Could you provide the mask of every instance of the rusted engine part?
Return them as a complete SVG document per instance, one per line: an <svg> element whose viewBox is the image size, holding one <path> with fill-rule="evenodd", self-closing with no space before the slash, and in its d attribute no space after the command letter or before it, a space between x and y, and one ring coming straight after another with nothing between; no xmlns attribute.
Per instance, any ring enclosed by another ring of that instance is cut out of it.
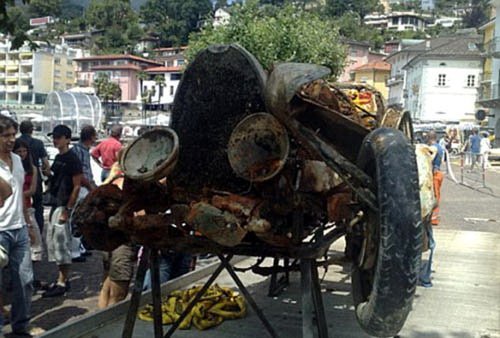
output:
<svg viewBox="0 0 500 338"><path fill-rule="evenodd" d="M228 159L231 167L237 175L251 182L262 182L270 179L280 172L285 164L289 153L289 139L285 128L278 122L276 118L267 113L256 113L248 116L239 122L231 134L227 147Z"/></svg>
<svg viewBox="0 0 500 338"><path fill-rule="evenodd" d="M177 90L172 116L172 126L179 138L179 158L176 168L170 177L172 184L194 194L199 194L206 187L217 190L230 191L235 193L248 190L249 184L234 173L227 160L226 148L232 131L243 118L253 113L265 111L263 96L263 89L266 78L265 73L258 61L245 49L237 45L212 46L201 52L197 56L187 67Z"/></svg>
<svg viewBox="0 0 500 338"><path fill-rule="evenodd" d="M342 91L347 94L358 110L363 114L368 114L376 117L376 123L380 122L385 113L385 108L384 99L381 93L375 88L371 86L365 84L357 83L341 83L337 82L333 84L336 88ZM370 101L370 103L366 104L363 99L363 94L368 94L365 100Z"/></svg>
<svg viewBox="0 0 500 338"><path fill-rule="evenodd" d="M388 108L382 118L380 122L380 127L387 127L397 129L403 132L409 139L409 140L413 142L414 138L413 124L411 118L409 111L403 111L392 108Z"/></svg>
<svg viewBox="0 0 500 338"><path fill-rule="evenodd" d="M135 139L125 150L124 154L120 159L120 165L126 176L132 179L143 181L157 181L167 176L174 168L177 161L179 148L179 143L177 134L172 130L168 128L151 130L145 133L139 138Z"/></svg>
<svg viewBox="0 0 500 338"><path fill-rule="evenodd" d="M73 215L73 223L79 230L92 247L99 250L107 251L111 251L123 244L129 242L129 238L125 232L115 229L108 228L108 218L117 214L124 201L123 193L119 188L114 185L103 185L88 194L84 200L79 204Z"/></svg>
<svg viewBox="0 0 500 338"><path fill-rule="evenodd" d="M324 161L327 165L340 175L350 188L374 210L376 198L368 189L371 185L371 179L353 163L357 158L357 153L362 141L370 130L333 110L327 110L313 101L306 102L297 95L304 84L317 79L312 76L324 76L321 66L285 63L275 67L267 82L265 94L267 106L280 122L286 126L290 134L313 156ZM286 83L289 78L304 80ZM291 95L294 88L296 95Z"/></svg>

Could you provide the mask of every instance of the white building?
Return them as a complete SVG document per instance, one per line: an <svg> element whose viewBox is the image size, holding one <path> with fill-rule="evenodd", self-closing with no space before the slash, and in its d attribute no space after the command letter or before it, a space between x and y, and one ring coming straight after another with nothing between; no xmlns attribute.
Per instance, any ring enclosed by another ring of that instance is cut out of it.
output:
<svg viewBox="0 0 500 338"><path fill-rule="evenodd" d="M11 108L18 109L35 104L39 105L44 104L47 94L52 91L63 91L74 87L76 80L74 59L83 55L83 50L66 46L68 45L51 44L41 41L36 41L39 47L35 50L31 50L27 43L17 50L11 49L11 42L8 38L0 39L0 104L5 106L9 105Z"/></svg>
<svg viewBox="0 0 500 338"><path fill-rule="evenodd" d="M231 16L228 10L224 8L218 8L215 12L214 14L213 25L215 27L228 24Z"/></svg>
<svg viewBox="0 0 500 338"><path fill-rule="evenodd" d="M423 40L418 40L405 39L398 41L398 48L390 54L385 60L387 62L391 64L391 73L386 85L389 89L388 104L390 106L404 107L407 96L405 93L405 86L406 70L402 68L417 55L425 51L425 44L422 44Z"/></svg>
<svg viewBox="0 0 500 338"><path fill-rule="evenodd" d="M425 30L426 22L430 20L431 16L427 14L420 14L410 11L405 12L392 12L383 14L381 13L373 13L365 16L363 20L366 25L375 27L375 28L391 30L396 31L412 31Z"/></svg>
<svg viewBox="0 0 500 338"><path fill-rule="evenodd" d="M174 100L175 94L181 78L184 67L179 65L169 67L165 66L149 68L145 71L149 76L148 80L143 81L143 93L152 92L153 94L150 98L150 104L152 109L166 110L170 110ZM156 80L159 77L163 77L163 83L159 84Z"/></svg>
<svg viewBox="0 0 500 338"><path fill-rule="evenodd" d="M404 109L410 111L413 118L423 121L433 121L456 122L474 120L476 102L480 76L482 71L482 57L477 45L482 41L481 36L463 36L459 36L429 40L421 44L426 49L410 60L403 68L406 72L404 87L404 93L407 97L404 103Z"/></svg>

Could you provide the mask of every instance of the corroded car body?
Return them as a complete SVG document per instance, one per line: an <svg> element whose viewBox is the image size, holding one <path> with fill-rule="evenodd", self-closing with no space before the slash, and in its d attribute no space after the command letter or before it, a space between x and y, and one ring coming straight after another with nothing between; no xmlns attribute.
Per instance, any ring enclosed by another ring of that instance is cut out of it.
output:
<svg viewBox="0 0 500 338"><path fill-rule="evenodd" d="M384 108L383 100L377 90L361 85L335 85L323 79L330 73L327 68L315 65L288 63L278 65L267 75L254 57L239 45L211 47L201 52L185 71L175 98L171 129L150 131L128 147L122 162L126 177L123 190L103 186L90 194L76 212L76 223L98 248L112 250L120 240L129 240L153 247L198 253L232 253L262 256L304 258L318 258L325 255L331 243L342 236L347 235L346 255L353 261L352 284L358 322L368 333L378 336L394 336L401 328L409 312L416 285L422 244L422 229L417 168L414 149L411 143L411 120L407 114ZM145 146L149 139L155 151L148 152ZM106 236L115 239L107 244ZM134 212L143 210L141 216Z"/></svg>

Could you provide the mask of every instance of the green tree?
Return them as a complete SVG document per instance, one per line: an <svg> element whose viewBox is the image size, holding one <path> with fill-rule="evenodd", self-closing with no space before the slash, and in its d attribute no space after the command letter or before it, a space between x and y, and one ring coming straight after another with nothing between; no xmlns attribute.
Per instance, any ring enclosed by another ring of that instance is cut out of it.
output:
<svg viewBox="0 0 500 338"><path fill-rule="evenodd" d="M223 8L227 7L228 3L227 5L227 0L216 0L214 6L215 11L216 9Z"/></svg>
<svg viewBox="0 0 500 338"><path fill-rule="evenodd" d="M378 0L326 0L325 10L326 14L330 16L339 17L343 15L348 12L354 12L358 14L362 18L368 14L377 11L381 11L383 8Z"/></svg>
<svg viewBox="0 0 500 338"><path fill-rule="evenodd" d="M490 7L489 0L475 0L471 2L473 8L465 14L462 19L463 26L466 28L473 28L478 27L487 22L489 18L489 13Z"/></svg>
<svg viewBox="0 0 500 338"><path fill-rule="evenodd" d="M22 26L18 20L23 18L21 11L15 7L17 1L13 0L0 0L0 32L6 34L10 35L12 48L15 49L21 47L27 39L29 42L29 38L26 34ZM21 4L24 5L29 4L29 0L20 0ZM31 44L33 49L37 45Z"/></svg>
<svg viewBox="0 0 500 338"><path fill-rule="evenodd" d="M238 43L254 54L265 68L270 69L274 63L279 61L312 63L325 65L331 68L334 76L342 71L345 55L344 47L339 41L338 31L333 21L323 19L315 14L297 8L290 4L276 10L274 16L269 16L263 13L257 0L248 0L242 5L232 6L232 14L228 25L216 27L207 26L200 32L191 35L186 57L192 60L199 51L214 43Z"/></svg>
<svg viewBox="0 0 500 338"><path fill-rule="evenodd" d="M149 30L153 31L159 34L160 42L161 46L169 46L186 44L190 33L198 29L201 22L212 10L212 4L210 0L148 0L141 8L140 14L143 22L147 24Z"/></svg>
<svg viewBox="0 0 500 338"><path fill-rule="evenodd" d="M96 95L103 101L105 109L105 114L106 120L110 115L114 115L114 101L121 99L121 89L119 85L115 82L111 81L106 74L101 74L94 80L93 85L96 91ZM111 100L112 106L112 112L109 111L109 104Z"/></svg>
<svg viewBox="0 0 500 338"><path fill-rule="evenodd" d="M85 19L90 27L104 30L104 34L95 40L95 45L94 52L103 54L106 53L123 52L123 50L127 50L131 51L142 35L142 31L138 24L138 16L132 9L127 1L119 0L91 0L90 4L85 13Z"/></svg>
<svg viewBox="0 0 500 338"><path fill-rule="evenodd" d="M29 9L29 15L32 17L40 17L47 16L60 17L62 13L62 0L30 0Z"/></svg>

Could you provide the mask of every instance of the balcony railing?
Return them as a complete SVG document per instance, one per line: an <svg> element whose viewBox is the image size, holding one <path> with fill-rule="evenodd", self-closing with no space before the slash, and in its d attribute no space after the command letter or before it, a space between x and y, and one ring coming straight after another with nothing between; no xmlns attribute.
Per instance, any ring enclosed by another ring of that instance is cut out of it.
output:
<svg viewBox="0 0 500 338"><path fill-rule="evenodd" d="M496 84L498 85L490 86L484 86L480 88L479 89L479 101L497 100L500 99L500 85Z"/></svg>
<svg viewBox="0 0 500 338"><path fill-rule="evenodd" d="M16 85L9 85L7 86L6 87L6 91L9 92L17 92L19 87Z"/></svg>
<svg viewBox="0 0 500 338"><path fill-rule="evenodd" d="M23 65L32 65L33 63L33 59L24 59L20 61L20 64Z"/></svg>
<svg viewBox="0 0 500 338"><path fill-rule="evenodd" d="M485 57L489 57L500 58L500 37L495 37L485 43L479 45L479 48Z"/></svg>
<svg viewBox="0 0 500 338"><path fill-rule="evenodd" d="M490 82L492 78L492 73L490 72L483 72L482 76L481 77L481 82Z"/></svg>
<svg viewBox="0 0 500 338"><path fill-rule="evenodd" d="M386 84L387 86L391 86L396 84L399 83L403 82L404 77L403 74L398 74L394 76L393 76L388 79L387 78Z"/></svg>
<svg viewBox="0 0 500 338"><path fill-rule="evenodd" d="M22 92L28 92L30 90L28 85L22 85L20 86L19 87L19 91Z"/></svg>
<svg viewBox="0 0 500 338"><path fill-rule="evenodd" d="M30 78L32 77L32 73L31 72L27 72L25 73L20 73L21 78Z"/></svg>

